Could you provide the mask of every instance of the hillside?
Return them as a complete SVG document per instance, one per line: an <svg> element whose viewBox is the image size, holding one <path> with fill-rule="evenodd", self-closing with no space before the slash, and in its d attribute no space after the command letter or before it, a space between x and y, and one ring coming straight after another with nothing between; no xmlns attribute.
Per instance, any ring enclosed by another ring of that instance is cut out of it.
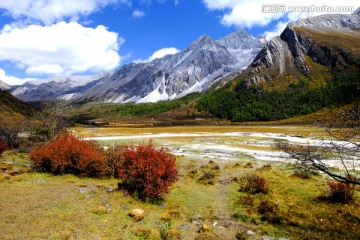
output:
<svg viewBox="0 0 360 240"><path fill-rule="evenodd" d="M289 24L280 36L273 39L265 45L248 68L233 81L218 90L213 90L209 92L198 101L199 109L207 111L220 118L226 118L233 121L267 121L281 119L313 113L326 107L332 108L359 101L360 89L360 20L359 14L345 15L324 15L308 19L302 19Z"/></svg>
<svg viewBox="0 0 360 240"><path fill-rule="evenodd" d="M21 118L19 119L27 118L33 115L34 111L34 107L17 99L10 94L1 90L0 91L0 118Z"/></svg>

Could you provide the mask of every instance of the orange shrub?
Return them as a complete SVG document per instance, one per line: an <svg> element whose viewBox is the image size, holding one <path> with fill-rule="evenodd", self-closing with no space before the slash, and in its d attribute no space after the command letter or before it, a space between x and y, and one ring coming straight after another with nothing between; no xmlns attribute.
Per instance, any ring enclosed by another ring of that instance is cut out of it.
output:
<svg viewBox="0 0 360 240"><path fill-rule="evenodd" d="M126 147L124 151L123 161L121 163L118 170L119 175L122 180L122 185L132 193L137 193L140 199L149 198L153 199L163 194L168 192L168 187L178 180L178 171L175 164L176 158L162 148L158 150L150 142L149 144L135 147Z"/></svg>
<svg viewBox="0 0 360 240"><path fill-rule="evenodd" d="M104 176L107 172L108 168L106 162L103 152L99 145L92 141L86 141L75 137L64 131L52 140L46 145L30 152L30 158L37 169L56 174L64 174L69 173L81 176L96 177Z"/></svg>

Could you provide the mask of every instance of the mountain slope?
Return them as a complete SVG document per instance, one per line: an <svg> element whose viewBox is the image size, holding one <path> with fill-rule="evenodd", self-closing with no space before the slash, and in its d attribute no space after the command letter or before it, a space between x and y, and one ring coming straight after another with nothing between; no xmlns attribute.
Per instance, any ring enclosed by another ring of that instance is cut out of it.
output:
<svg viewBox="0 0 360 240"><path fill-rule="evenodd" d="M302 19L289 24L280 36L273 39L265 45L248 68L233 81L219 90L208 93L198 101L200 110L206 110L218 117L225 118L235 121L263 121L283 119L294 116L310 114L326 107L335 107L360 101L360 17L357 10L356 14L348 15L339 14L331 15L324 15L307 19Z"/></svg>
<svg viewBox="0 0 360 240"><path fill-rule="evenodd" d="M0 118L15 118L19 119L28 118L32 116L34 112L34 107L30 105L19 100L10 94L1 90L0 91Z"/></svg>
<svg viewBox="0 0 360 240"><path fill-rule="evenodd" d="M290 23L279 37L276 37L266 44L250 65L245 74L246 81L243 83L248 86L255 84L264 83L269 86L270 84L280 86L311 78L316 79L322 78L321 85L334 71L339 71L353 65L357 65L360 61L360 18L358 14L345 15L345 14L328 14L306 19L301 19L295 22ZM315 72L320 67L325 71L319 72Z"/></svg>
<svg viewBox="0 0 360 240"><path fill-rule="evenodd" d="M43 98L48 99L59 98L78 102L101 101L117 103L130 102L155 102L161 100L165 100L179 98L193 92L200 92L209 89L212 84L222 78L243 68L248 66L253 59L263 46L259 41L248 34L244 30L240 30L216 41L208 36L204 35L191 44L188 48L176 54L163 57L149 62L133 63L123 66L113 73L101 76L97 79L81 86L70 86L69 84L49 83L44 83L36 87L26 84L11 92L17 97L26 101L31 101L38 100Z"/></svg>

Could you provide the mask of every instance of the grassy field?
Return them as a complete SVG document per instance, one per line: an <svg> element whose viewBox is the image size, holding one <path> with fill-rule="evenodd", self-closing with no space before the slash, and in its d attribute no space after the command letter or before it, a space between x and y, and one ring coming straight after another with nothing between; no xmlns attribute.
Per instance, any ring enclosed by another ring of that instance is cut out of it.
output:
<svg viewBox="0 0 360 240"><path fill-rule="evenodd" d="M283 162L273 162L257 161L245 155L238 155L229 162L221 156L214 158L206 154L201 157L197 155L178 155L177 162L180 171L178 182L172 186L170 193L161 201L154 203L140 201L117 188L117 179L98 179L80 178L69 175L55 176L44 173L27 172L28 163L27 154L7 152L0 159L0 166L3 171L0 175L0 239L260 239L264 236L293 239L360 239L360 192L357 188L355 201L349 204L331 203L327 197L328 193L327 178L320 174L305 180L294 176L292 166ZM266 126L235 126L211 127L198 126L194 127L130 128L125 127L92 129L88 128L74 128L76 133L84 137L117 135L132 135L148 133L214 132L262 132L283 133L302 136L322 136L321 130L311 126L270 127ZM239 191L243 183L242 178L249 174L256 174L267 179L269 187L268 194ZM205 144L212 139L183 138L155 139L156 145L174 144L178 146L185 145L195 140ZM136 222L128 216L129 210L139 208L146 212L143 221ZM221 137L215 141L228 141L235 145L236 138L225 139ZM246 140L237 139L240 143ZM264 205L267 210L261 210Z"/></svg>

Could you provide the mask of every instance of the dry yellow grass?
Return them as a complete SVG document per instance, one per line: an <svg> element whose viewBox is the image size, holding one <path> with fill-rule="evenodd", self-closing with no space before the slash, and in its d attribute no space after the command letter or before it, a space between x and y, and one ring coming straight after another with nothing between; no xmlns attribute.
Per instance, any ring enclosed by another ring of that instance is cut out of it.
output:
<svg viewBox="0 0 360 240"><path fill-rule="evenodd" d="M296 125L288 125L284 126L268 125L224 125L220 126L183 126L161 127L131 127L126 126L122 127L99 127L95 128L73 127L69 130L75 130L75 134L84 137L112 136L143 134L171 133L214 133L237 132L245 132L252 133L250 132L270 133L289 134L305 136L309 136L309 134L322 134L323 130L317 126L313 125L306 125L302 126Z"/></svg>

